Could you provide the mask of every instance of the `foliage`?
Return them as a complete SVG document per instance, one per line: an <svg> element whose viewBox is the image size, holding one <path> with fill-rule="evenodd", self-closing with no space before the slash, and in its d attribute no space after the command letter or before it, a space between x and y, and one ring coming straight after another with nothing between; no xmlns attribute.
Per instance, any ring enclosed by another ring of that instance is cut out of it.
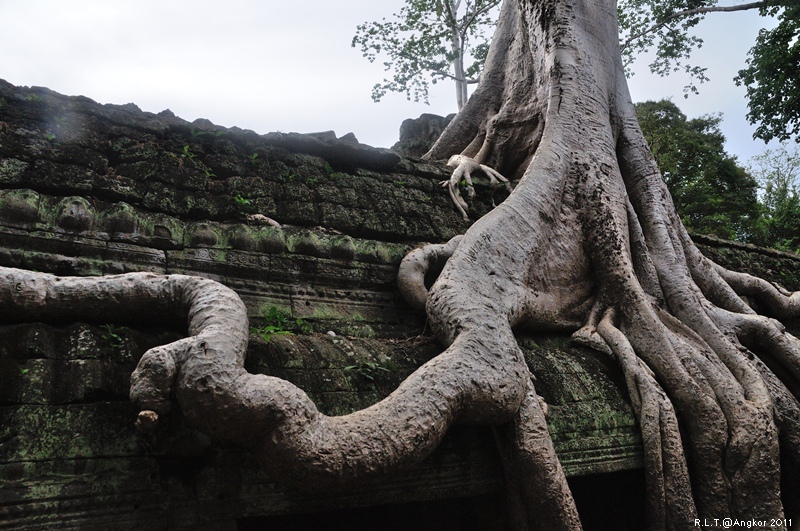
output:
<svg viewBox="0 0 800 531"><path fill-rule="evenodd" d="M774 6L762 9L762 14L776 16L779 22L776 28L770 30L764 29L760 31L755 44L750 51L747 63L748 67L740 71L735 81L746 86L749 108L748 119L753 124L759 124L754 135L766 141L776 138L782 141L789 140L793 135L800 143L800 4L796 3L782 8Z"/></svg>
<svg viewBox="0 0 800 531"><path fill-rule="evenodd" d="M343 367L343 371L348 375L348 379L352 384L359 385L365 385L377 392L385 396L391 392L396 384L393 376L398 372L399 367L395 362L387 358L381 360L365 359L360 360L354 364Z"/></svg>
<svg viewBox="0 0 800 531"><path fill-rule="evenodd" d="M691 63L691 54L705 42L693 30L707 14L759 9L761 16L778 18L780 24L772 30L762 29L749 55L747 68L740 71L734 82L746 86L750 110L748 117L751 123L758 126L754 136L768 141L774 138L786 140L794 136L800 142L800 4L789 0L766 0L719 6L717 0L619 0L618 7L621 47L624 62L628 68L638 56L654 48L655 57L649 65L651 72L663 76L683 71L691 81L683 88L686 95L698 92L697 85L708 81L707 68ZM466 12L460 17L451 17L449 8L458 9L462 0L407 0L407 4L393 17L397 20L368 23L359 26L351 45L359 45L364 56L373 63L381 53L390 57L384 64L386 70L394 70L394 76L373 87L373 100L378 101L388 92L404 92L410 100L428 102L429 76L432 83L448 78L469 83L481 71L488 47L484 31L494 22L490 12L501 0L475 0L466 2ZM447 65L456 65L459 57L472 62L459 77L457 65L450 73ZM461 46L454 45L452 39L454 32L462 36ZM465 93L459 109L466 100Z"/></svg>
<svg viewBox="0 0 800 531"><path fill-rule="evenodd" d="M800 132L800 45L797 40L800 26L800 7L795 0L765 0L729 5L718 5L718 0L618 0L618 11L623 59L628 68L637 56L655 48L655 58L649 65L652 72L663 76L682 70L690 76L690 82L684 89L685 94L698 92L697 84L707 81L706 69L689 62L692 52L703 45L703 39L692 32L707 13L733 12L758 9L762 16L777 16L781 23L773 30L762 29L754 46L749 53L748 68L740 71L735 81L746 86L750 110L748 117L753 124L760 124L754 136L768 141L772 138L786 139Z"/></svg>
<svg viewBox="0 0 800 531"><path fill-rule="evenodd" d="M106 324L101 327L106 331L101 335L101 339L113 347L118 347L122 345L124 341L122 337L119 333L119 329L113 324Z"/></svg>
<svg viewBox="0 0 800 531"><path fill-rule="evenodd" d="M671 194L676 208L685 226L692 231L705 234L715 234L721 238L758 243L762 236L759 226L760 210L757 198L758 182L724 150L724 137L719 129L720 117L708 115L689 120L674 103L667 99L656 102L651 101L635 104L637 117Z"/></svg>
<svg viewBox="0 0 800 531"><path fill-rule="evenodd" d="M764 208L763 226L765 245L790 252L800 253L800 196L797 191L800 180L800 149L796 148L790 150L785 144L775 150L768 150L751 160L751 171L758 179L763 189L762 203Z"/></svg>
<svg viewBox="0 0 800 531"><path fill-rule="evenodd" d="M246 214L252 213L256 209L253 200L244 196L240 193L238 193L233 196L233 201L241 213Z"/></svg>
<svg viewBox="0 0 800 531"><path fill-rule="evenodd" d="M697 92L695 81L701 83L708 80L705 74L706 69L687 62L692 52L703 44L703 39L690 32L703 18L703 14L674 18L674 14L690 7L699 7L703 4L712 4L717 0L618 0L618 13L623 59L627 67L633 63L635 57L646 52L655 46L655 58L649 66L652 72L662 76L682 70L690 76L692 82L684 88L685 92Z"/></svg>
<svg viewBox="0 0 800 531"><path fill-rule="evenodd" d="M293 318L286 312L272 305L267 311L261 313L261 318L262 322L261 326L254 326L250 328L250 335L261 337L265 342L269 342L274 335L290 335L296 333L309 333L310 327L300 318Z"/></svg>
<svg viewBox="0 0 800 531"><path fill-rule="evenodd" d="M379 22L368 22L358 26L352 42L352 47L359 47L363 55L372 63L383 56L385 70L394 72L391 78L373 86L372 99L377 102L389 92L405 93L409 100L428 102L429 85L449 78L456 82L459 108L466 102L466 84L476 81L488 50L486 31L494 22L495 14L492 10L500 4L500 0L406 0L405 6L389 20L384 18Z"/></svg>
<svg viewBox="0 0 800 531"><path fill-rule="evenodd" d="M726 239L742 241L790 252L800 252L800 148L791 149L784 144L753 158L746 169L723 150L724 138L718 127L720 118L716 116L704 116L689 120L670 100L635 104L637 117L658 164L682 221L689 230L704 234L713 234Z"/></svg>
<svg viewBox="0 0 800 531"><path fill-rule="evenodd" d="M388 364L386 365L378 361L370 360L359 361L357 364L344 367L343 370L352 372L360 377L372 382L379 378L381 374L390 374L394 371Z"/></svg>

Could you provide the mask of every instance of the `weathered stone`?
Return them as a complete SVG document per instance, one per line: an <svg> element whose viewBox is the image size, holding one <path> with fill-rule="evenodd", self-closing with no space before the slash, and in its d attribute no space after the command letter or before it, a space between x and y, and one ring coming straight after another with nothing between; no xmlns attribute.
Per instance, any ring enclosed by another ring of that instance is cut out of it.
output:
<svg viewBox="0 0 800 531"><path fill-rule="evenodd" d="M188 246L193 247L215 247L219 240L218 236L212 227L212 226L206 223L202 223L194 226L190 229Z"/></svg>
<svg viewBox="0 0 800 531"><path fill-rule="evenodd" d="M123 202L118 202L108 212L106 216L107 224L105 228L108 233L132 234L136 233L138 228L138 215L135 209L130 205Z"/></svg>
<svg viewBox="0 0 800 531"><path fill-rule="evenodd" d="M74 232L80 232L88 230L91 227L94 220L94 214L93 209L87 200L81 197L68 197L61 201L57 207L58 211L57 225L63 229Z"/></svg>
<svg viewBox="0 0 800 531"><path fill-rule="evenodd" d="M253 231L248 227L239 225L229 231L228 240L232 248L247 251L256 251L258 247L258 243L255 236L253 235Z"/></svg>
<svg viewBox="0 0 800 531"><path fill-rule="evenodd" d="M453 114L444 117L427 113L423 113L418 119L407 119L402 122L399 133L399 140L391 149L404 156L418 158L427 153L455 115Z"/></svg>
<svg viewBox="0 0 800 531"><path fill-rule="evenodd" d="M4 191L0 197L0 216L6 226L20 228L32 228L39 220L39 194L31 190L25 189L19 190L10 190Z"/></svg>
<svg viewBox="0 0 800 531"><path fill-rule="evenodd" d="M0 183L7 185L13 185L22 182L23 178L23 174L28 167L28 163L14 158L4 158L0 160Z"/></svg>

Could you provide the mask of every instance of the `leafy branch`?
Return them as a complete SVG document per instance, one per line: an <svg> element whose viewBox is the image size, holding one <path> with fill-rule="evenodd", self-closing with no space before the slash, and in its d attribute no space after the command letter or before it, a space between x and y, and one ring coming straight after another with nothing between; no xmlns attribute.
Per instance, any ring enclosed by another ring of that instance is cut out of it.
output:
<svg viewBox="0 0 800 531"><path fill-rule="evenodd" d="M717 5L718 0L620 0L618 4L619 25L621 33L620 45L628 75L632 74L629 68L637 56L655 47L655 58L649 65L651 72L663 76L679 71L684 71L691 80L684 88L684 94L698 93L697 85L708 81L706 74L707 69L688 62L693 52L704 45L704 40L691 32L708 13L734 12L761 9L763 14L768 5L780 4L783 0L761 0L744 4L723 6Z"/></svg>
<svg viewBox="0 0 800 531"><path fill-rule="evenodd" d="M626 40L620 44L623 51L635 41L647 35L667 26L672 22L694 16L717 12L731 12L742 11L766 7L769 4L765 1L752 2L752 3L729 6L708 6L678 11L671 13L661 20L639 32L628 36Z"/></svg>

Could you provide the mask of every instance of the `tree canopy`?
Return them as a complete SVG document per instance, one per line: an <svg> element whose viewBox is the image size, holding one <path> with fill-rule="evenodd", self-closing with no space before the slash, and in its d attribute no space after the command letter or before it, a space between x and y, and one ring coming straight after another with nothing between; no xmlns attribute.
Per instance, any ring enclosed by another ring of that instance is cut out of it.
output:
<svg viewBox="0 0 800 531"><path fill-rule="evenodd" d="M760 207L757 196L758 183L724 148L725 139L719 128L721 116L708 115L690 119L671 100L641 102L635 105L638 121L655 157L682 221L689 230L704 234L713 234L726 239L760 243L759 221L760 217Z"/></svg>
<svg viewBox="0 0 800 531"><path fill-rule="evenodd" d="M772 30L762 29L748 57L747 67L739 72L736 82L746 86L750 110L748 117L751 123L759 125L754 135L767 141L776 138L783 141L794 137L800 143L800 3L795 2L786 6L774 5L761 8L762 13L777 17L778 25Z"/></svg>
<svg viewBox="0 0 800 531"><path fill-rule="evenodd" d="M649 66L653 73L663 76L682 71L691 77L684 92L698 93L697 84L707 81L706 68L691 61L692 52L704 44L704 38L694 31L707 14L757 10L763 17L773 17L779 22L775 28L762 29L747 57L747 67L741 70L734 81L746 87L749 109L748 118L757 128L754 136L762 140L800 138L800 14L800 4L793 0L761 0L737 4L719 5L719 0L618 0L618 14L623 60L628 68L637 57L652 49L656 54ZM359 26L351 45L358 46L371 63L381 56L388 57L383 66L394 75L373 87L372 97L377 102L388 92L404 92L410 100L428 102L429 84L450 78L456 82L458 109L462 108L467 98L467 85L476 82L483 65L488 47L486 31L493 23L496 8L501 0L408 0L394 20L366 23Z"/></svg>
<svg viewBox="0 0 800 531"><path fill-rule="evenodd" d="M385 57L384 68L392 72L392 76L375 85L372 92L373 100L378 101L389 92L405 93L409 100L428 102L429 84L448 79L455 81L458 108L462 108L468 97L467 85L476 83L488 49L486 30L493 25L496 14L492 11L502 0L406 0L406 4L390 20L384 19L379 22L367 22L358 26L352 42L352 47L359 47L364 56L371 62Z"/></svg>
<svg viewBox="0 0 800 531"><path fill-rule="evenodd" d="M766 141L776 138L786 140L800 133L800 45L797 40L800 33L800 7L795 0L765 0L739 4L719 5L719 0L619 0L618 7L623 57L628 68L636 57L651 49L655 50L655 56L649 66L652 72L663 76L680 70L690 75L691 80L684 92L698 92L697 84L707 81L706 68L691 62L692 52L703 45L704 39L694 31L707 14L755 10L765 17L776 17L778 24L774 29L762 29L748 56L747 67L739 72L734 82L746 86L749 107L748 120L758 126L755 136Z"/></svg>

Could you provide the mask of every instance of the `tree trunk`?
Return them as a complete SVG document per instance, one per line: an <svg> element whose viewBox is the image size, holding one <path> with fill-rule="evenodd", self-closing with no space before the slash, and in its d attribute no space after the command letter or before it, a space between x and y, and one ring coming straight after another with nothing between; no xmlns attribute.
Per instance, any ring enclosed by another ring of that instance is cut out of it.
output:
<svg viewBox="0 0 800 531"><path fill-rule="evenodd" d="M468 86L465 74L464 65L464 52L466 45L459 29L457 9L460 2L448 1L448 8L450 11L451 51L453 55L454 82L456 88L457 108L459 112L464 106L468 98Z"/></svg>
<svg viewBox="0 0 800 531"><path fill-rule="evenodd" d="M0 304L17 315L71 316L82 311L106 312L130 301L165 312L183 311L189 319L190 338L146 352L133 378L132 396L143 410L141 428L152 428L153 420L167 411L172 390L187 418L208 433L249 446L273 475L312 490L356 483L413 465L430 453L453 422L494 424L505 462L515 529L580 530L580 520L546 427L544 413L513 331L524 328L570 332L577 341L611 354L621 366L642 431L648 492L648 529L693 529L695 518L763 520L767 525L783 516L779 474L797 473L800 460L800 407L795 393L800 386L800 343L771 318L758 315L744 297L777 318L799 314L800 294L790 295L756 278L723 270L699 254L681 224L636 121L621 64L614 0L506 0L479 87L428 155L437 159L461 152L520 180L506 201L474 224L460 240L415 251L401 265L399 284L415 306L425 305L431 325L447 349L413 374L388 398L365 410L333 419L320 414L302 391L277 378L247 374L242 366L247 329L240 302L231 291L207 280L137 274L101 279L66 279L15 270L1 271ZM426 294L424 270L448 259L431 291ZM781 459L792 470L780 471Z"/></svg>
<svg viewBox="0 0 800 531"><path fill-rule="evenodd" d="M768 371L754 354L768 356L770 363L792 367L791 378L798 378L798 342L773 321L757 316L741 296L744 285L700 255L681 224L636 121L620 59L615 1L506 0L480 86L427 156L442 159L458 151L521 181L508 199L469 229L429 294L428 311L432 323L444 338L479 325L488 308L506 315L510 327L577 329L574 339L614 354L623 368L641 424L646 451L650 529L686 529L696 517L769 520L783 514L780 493L779 439L788 442L783 453L796 457L797 401L777 378L761 376ZM776 313L793 308L795 300L762 283L746 294L773 301Z"/></svg>
<svg viewBox="0 0 800 531"><path fill-rule="evenodd" d="M454 57L453 62L458 112L463 108L468 98L467 91L467 82L465 78L463 52L461 40L458 34L457 29L453 29L451 47Z"/></svg>

